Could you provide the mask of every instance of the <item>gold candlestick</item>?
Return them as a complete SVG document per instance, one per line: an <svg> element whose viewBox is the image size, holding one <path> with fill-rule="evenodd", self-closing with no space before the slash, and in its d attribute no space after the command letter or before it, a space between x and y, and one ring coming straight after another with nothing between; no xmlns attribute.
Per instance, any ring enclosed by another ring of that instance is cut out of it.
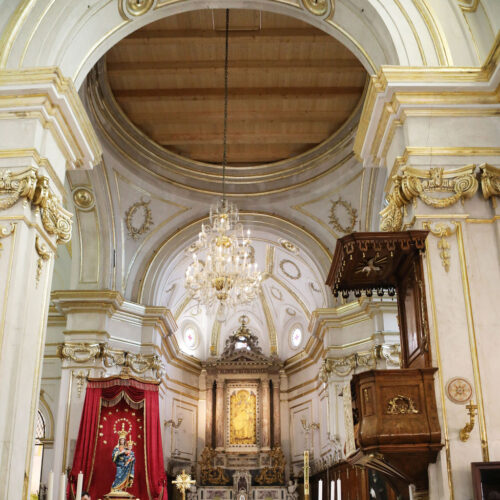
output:
<svg viewBox="0 0 500 500"><path fill-rule="evenodd" d="M189 489L191 485L193 485L197 482L194 480L192 480L190 475L185 473L185 469L184 471L183 469L181 474L177 475L176 480L172 481L172 484L175 484L180 491L182 492L183 500L185 500L185 493L186 489Z"/></svg>
<svg viewBox="0 0 500 500"><path fill-rule="evenodd" d="M309 474L310 470L309 463L309 451L304 451L304 498L305 500L309 500L310 496L308 495L310 494L309 487Z"/></svg>

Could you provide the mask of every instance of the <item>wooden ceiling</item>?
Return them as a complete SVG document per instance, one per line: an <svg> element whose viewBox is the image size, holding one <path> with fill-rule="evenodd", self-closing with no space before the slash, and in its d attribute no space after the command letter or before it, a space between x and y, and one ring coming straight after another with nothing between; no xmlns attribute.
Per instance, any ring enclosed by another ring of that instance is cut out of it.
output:
<svg viewBox="0 0 500 500"><path fill-rule="evenodd" d="M361 98L366 79L366 71L351 52L333 38L301 21L273 13L244 10L230 10L229 64L228 162L233 165L263 164L289 158L308 150L326 139L340 127L352 113ZM106 58L109 81L115 98L131 121L148 136L168 150L197 161L221 163L222 154L224 75L224 33L225 11L201 10L169 17L146 26L121 41L109 51Z"/></svg>

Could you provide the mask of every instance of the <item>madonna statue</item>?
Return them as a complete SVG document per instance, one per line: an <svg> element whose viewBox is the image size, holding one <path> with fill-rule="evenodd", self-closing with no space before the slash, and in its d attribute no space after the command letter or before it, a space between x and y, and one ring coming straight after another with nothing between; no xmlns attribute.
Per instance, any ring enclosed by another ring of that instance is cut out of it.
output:
<svg viewBox="0 0 500 500"><path fill-rule="evenodd" d="M129 439L127 444L124 436L120 435L118 443L114 448L112 454L112 459L116 466L116 473L114 481L111 487L111 492L124 492L133 485L135 460L135 455L132 449L133 442Z"/></svg>

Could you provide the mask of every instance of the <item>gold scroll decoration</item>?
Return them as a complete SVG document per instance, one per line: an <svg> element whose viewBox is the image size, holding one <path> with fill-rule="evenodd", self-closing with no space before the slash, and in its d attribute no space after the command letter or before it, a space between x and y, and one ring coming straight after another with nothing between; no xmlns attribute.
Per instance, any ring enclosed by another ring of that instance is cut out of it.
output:
<svg viewBox="0 0 500 500"><path fill-rule="evenodd" d="M480 166L481 172L481 186L484 198L488 199L493 196L500 196L500 169L492 166L488 164L484 164Z"/></svg>
<svg viewBox="0 0 500 500"><path fill-rule="evenodd" d="M10 223L10 228L6 226L2 225L0 225L0 239L9 237L10 236L14 234L16 225L12 223ZM1 253L3 250L3 246L1 240L0 243L0 256L1 258Z"/></svg>
<svg viewBox="0 0 500 500"><path fill-rule="evenodd" d="M276 447L270 451L269 456L271 465L263 468L261 470L255 479L256 483L261 485L282 484L284 483L285 464L285 457L280 447Z"/></svg>
<svg viewBox="0 0 500 500"><path fill-rule="evenodd" d="M450 267L450 258L451 258L449 250L450 250L451 246L447 238L453 234L456 230L457 226L451 227L444 223L437 223L433 225L428 222L423 222L423 228L430 231L433 236L439 238L437 245L442 264L446 272L448 272Z"/></svg>
<svg viewBox="0 0 500 500"><path fill-rule="evenodd" d="M31 202L32 206L40 209L41 218L44 229L50 234L57 236L57 243L65 243L69 242L71 238L72 222L72 217L71 213L64 209L59 199L51 189L48 178L36 174L36 169L32 167L25 170L13 173L9 170L5 170L0 176L0 210L12 207L16 202L23 198Z"/></svg>
<svg viewBox="0 0 500 500"><path fill-rule="evenodd" d="M36 235L35 242L35 248L38 255L37 263L36 278L35 276L36 282L37 287L41 277L44 262L49 261L52 254L49 250L47 246L38 235Z"/></svg>
<svg viewBox="0 0 500 500"><path fill-rule="evenodd" d="M393 176L394 186L387 198L388 204L380 213L382 218L380 226L381 231L398 231L402 230L403 214L403 208L417 198L427 205L436 208L445 208L465 199L470 198L477 192L478 182L474 172L475 166L469 165L461 168L446 170L440 167L423 170L406 166L402 168L402 175Z"/></svg>
<svg viewBox="0 0 500 500"><path fill-rule="evenodd" d="M242 389L233 393L230 398L230 445L253 445L257 444L256 435L256 395L247 390Z"/></svg>
<svg viewBox="0 0 500 500"><path fill-rule="evenodd" d="M199 463L200 467L201 484L222 485L229 483L229 478L221 467L215 467L214 464L217 454L213 448L205 447L202 452Z"/></svg>

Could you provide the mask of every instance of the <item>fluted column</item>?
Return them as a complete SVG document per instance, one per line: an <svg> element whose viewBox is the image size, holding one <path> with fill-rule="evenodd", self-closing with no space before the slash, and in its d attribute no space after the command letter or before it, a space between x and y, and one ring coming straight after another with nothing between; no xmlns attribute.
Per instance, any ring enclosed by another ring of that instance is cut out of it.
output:
<svg viewBox="0 0 500 500"><path fill-rule="evenodd" d="M71 82L54 69L4 71L0 73L0 379L0 500L27 499L33 450L35 421L40 389L41 369L54 260L58 244L68 242L71 238L72 216L64 207L66 170L83 167L90 168L100 160L100 150L94 133L78 95Z"/></svg>
<svg viewBox="0 0 500 500"><path fill-rule="evenodd" d="M272 381L273 383L273 393L272 397L273 405L273 416L272 439L272 447L281 447L281 434L280 411L280 391L279 378L275 377Z"/></svg>
<svg viewBox="0 0 500 500"><path fill-rule="evenodd" d="M216 382L216 444L216 448L220 449L224 448L224 422L225 418L224 411L224 384L225 382L223 378L218 378Z"/></svg>
<svg viewBox="0 0 500 500"><path fill-rule="evenodd" d="M205 446L212 447L213 443L213 386L213 378L209 376L206 383L206 418L205 441Z"/></svg>
<svg viewBox="0 0 500 500"><path fill-rule="evenodd" d="M270 406L270 390L269 379L266 377L261 380L262 408L262 414L261 437L261 447L264 449L270 449L271 439L270 425L271 421Z"/></svg>

